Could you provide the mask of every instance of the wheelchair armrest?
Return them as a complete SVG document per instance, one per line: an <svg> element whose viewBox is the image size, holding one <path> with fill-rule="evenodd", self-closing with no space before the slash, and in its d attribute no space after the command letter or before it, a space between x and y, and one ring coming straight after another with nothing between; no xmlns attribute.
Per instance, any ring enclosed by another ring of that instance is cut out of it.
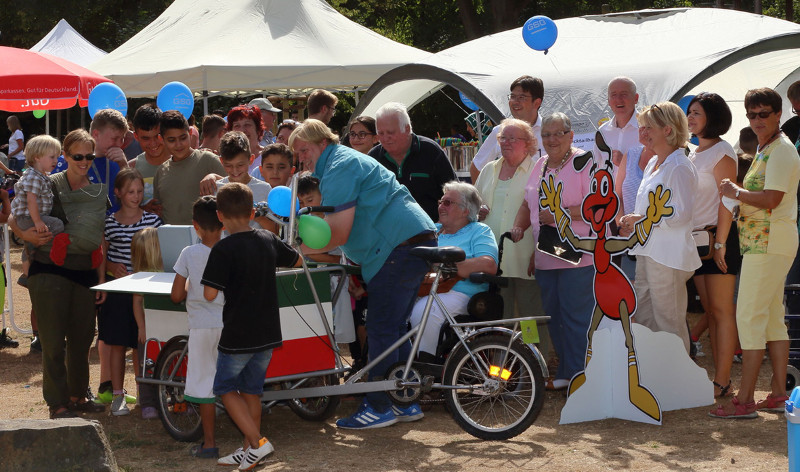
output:
<svg viewBox="0 0 800 472"><path fill-rule="evenodd" d="M485 283L493 284L499 287L503 288L507 287L509 283L506 277L497 276L482 272L476 272L469 275L469 280L474 283L480 284Z"/></svg>

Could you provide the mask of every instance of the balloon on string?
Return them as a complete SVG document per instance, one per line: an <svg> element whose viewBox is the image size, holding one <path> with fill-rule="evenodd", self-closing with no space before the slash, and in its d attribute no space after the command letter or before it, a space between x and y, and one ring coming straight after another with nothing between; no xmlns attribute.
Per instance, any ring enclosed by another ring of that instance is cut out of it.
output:
<svg viewBox="0 0 800 472"><path fill-rule="evenodd" d="M301 215L298 224L298 234L305 245L313 249L321 249L328 245L331 239L331 229L327 222L322 218L312 215Z"/></svg>
<svg viewBox="0 0 800 472"><path fill-rule="evenodd" d="M113 109L119 111L123 116L127 116L128 106L127 100L124 93L120 87L110 82L104 82L94 87L90 94L88 102L88 110L92 119L99 110L108 109Z"/></svg>
<svg viewBox="0 0 800 472"><path fill-rule="evenodd" d="M39 119L44 117L46 113L46 111L44 110L35 110L32 112L34 117Z"/></svg>
<svg viewBox="0 0 800 472"><path fill-rule="evenodd" d="M695 95L686 95L679 100L677 104L684 112L684 113L688 115L688 110L690 102L694 99Z"/></svg>
<svg viewBox="0 0 800 472"><path fill-rule="evenodd" d="M286 217L290 216L291 200L291 188L284 186L278 186L269 191L267 202L269 207L272 212L281 217ZM299 201L295 199L296 207L296 211L299 210Z"/></svg>
<svg viewBox="0 0 800 472"><path fill-rule="evenodd" d="M188 120L193 111L194 105L194 98L190 88L181 82L173 81L163 86L159 92L157 98L157 106L163 111L174 110L178 111Z"/></svg>
<svg viewBox="0 0 800 472"><path fill-rule="evenodd" d="M459 95L460 99L464 105L468 108L473 111L477 111L480 107L474 103L474 102L461 92L459 90Z"/></svg>
<svg viewBox="0 0 800 472"><path fill-rule="evenodd" d="M546 54L550 48L554 45L558 35L558 30L554 21L548 17L541 15L537 15L527 20L522 28L522 35L526 45L535 50L542 51Z"/></svg>

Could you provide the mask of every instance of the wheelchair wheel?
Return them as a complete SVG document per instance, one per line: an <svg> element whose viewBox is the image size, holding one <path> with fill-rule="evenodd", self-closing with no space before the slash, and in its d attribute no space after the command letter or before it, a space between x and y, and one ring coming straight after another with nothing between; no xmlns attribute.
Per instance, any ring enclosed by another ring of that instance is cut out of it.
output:
<svg viewBox="0 0 800 472"><path fill-rule="evenodd" d="M789 364L787 367L787 372L786 387L787 395L791 395L794 388L800 386L800 371L793 365Z"/></svg>
<svg viewBox="0 0 800 472"><path fill-rule="evenodd" d="M508 336L482 336L469 342L469 352L459 345L450 356L442 384L462 387L455 389L445 389L446 402L456 422L469 434L485 440L505 440L521 434L533 423L542 409L544 398L544 380L538 363L528 347L517 339L508 349Z"/></svg>
<svg viewBox="0 0 800 472"><path fill-rule="evenodd" d="M162 424L170 436L179 441L190 442L199 440L202 436L202 425L198 406L185 400L184 393L188 355L181 359L181 355L187 343L187 337L181 336L170 340L162 349L158 357L156 365L155 378L159 380L170 380L176 382L182 382L183 386L178 387L161 385L157 385L157 407Z"/></svg>
<svg viewBox="0 0 800 472"><path fill-rule="evenodd" d="M288 405L293 412L302 419L310 421L323 421L333 416L340 402L339 396L324 396L326 397L302 398L295 398L288 400ZM299 388L312 387L321 387L335 384L337 378L333 376L326 376L309 379ZM283 387L288 389L292 386L288 383L284 383Z"/></svg>

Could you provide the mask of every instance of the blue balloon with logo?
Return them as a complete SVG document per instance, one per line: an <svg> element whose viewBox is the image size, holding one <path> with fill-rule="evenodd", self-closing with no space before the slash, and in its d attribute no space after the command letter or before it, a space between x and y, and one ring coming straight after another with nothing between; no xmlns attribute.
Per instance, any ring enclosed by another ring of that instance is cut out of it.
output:
<svg viewBox="0 0 800 472"><path fill-rule="evenodd" d="M278 186L269 191L267 202L270 210L277 215L281 217L289 217L291 209L291 188L284 186ZM295 200L297 212L299 209L299 201Z"/></svg>
<svg viewBox="0 0 800 472"><path fill-rule="evenodd" d="M459 95L460 99L464 105L468 108L473 111L475 111L479 110L479 106L477 105L463 93L459 91Z"/></svg>
<svg viewBox="0 0 800 472"><path fill-rule="evenodd" d="M113 109L119 111L123 116L127 115L128 107L127 99L124 93L120 87L110 82L104 82L94 87L90 93L88 101L88 110L91 117L94 118L94 116L99 110L108 109Z"/></svg>
<svg viewBox="0 0 800 472"><path fill-rule="evenodd" d="M191 115L194 108L194 97L189 87L181 82L173 81L163 86L159 92L157 98L157 105L162 111L175 110L180 112L187 120Z"/></svg>
<svg viewBox="0 0 800 472"><path fill-rule="evenodd" d="M522 28L522 33L523 39L528 46L534 50L543 51L547 54L548 50L553 46L556 41L558 34L558 30L554 21L548 17L541 15L537 15L527 20Z"/></svg>

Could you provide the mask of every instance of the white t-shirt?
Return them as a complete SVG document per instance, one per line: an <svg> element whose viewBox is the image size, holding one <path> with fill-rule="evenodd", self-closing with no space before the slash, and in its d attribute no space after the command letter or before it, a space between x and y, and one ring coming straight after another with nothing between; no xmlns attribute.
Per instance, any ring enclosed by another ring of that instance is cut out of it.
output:
<svg viewBox="0 0 800 472"><path fill-rule="evenodd" d="M9 156L19 148L18 140L23 140L24 144L24 136L21 130L18 129L13 133L9 139ZM20 160L25 160L24 148L20 152L12 157L12 158Z"/></svg>
<svg viewBox="0 0 800 472"><path fill-rule="evenodd" d="M693 215L693 228L699 228L717 224L720 199L716 180L714 176L714 169L718 162L726 156L737 162L737 155L731 145L724 140L701 152L692 151L689 156L696 168L698 179L698 185L695 193Z"/></svg>
<svg viewBox="0 0 800 472"><path fill-rule="evenodd" d="M211 303L204 298L204 286L200 283L211 249L201 243L184 248L181 252L173 267L176 273L188 279L188 286L186 304L190 329L207 328L223 328L222 314L224 303L224 296L221 291Z"/></svg>
<svg viewBox="0 0 800 472"><path fill-rule="evenodd" d="M254 203L265 202L271 189L271 185L261 180L255 178L251 178L247 185L253 193L253 199ZM217 189L221 188L224 184L230 183L229 177L225 177L222 179L217 181Z"/></svg>
<svg viewBox="0 0 800 472"><path fill-rule="evenodd" d="M608 121L601 125L599 129L607 145L614 151L619 151L623 154L627 153L629 149L634 148L639 146L638 133L638 124L637 115L635 112L623 128L616 126L616 119L614 116ZM599 167L605 167L605 162L606 154L601 153L595 144L592 151L595 161ZM614 174L616 177L617 166L614 166Z"/></svg>
<svg viewBox="0 0 800 472"><path fill-rule="evenodd" d="M502 154L497 138L500 128L499 124L493 128L489 135L478 150L472 162L479 171L488 163L500 158ZM532 125L532 129L537 140L539 151L534 153L533 158L534 162L544 154L541 133L542 118L539 115L536 122Z"/></svg>

